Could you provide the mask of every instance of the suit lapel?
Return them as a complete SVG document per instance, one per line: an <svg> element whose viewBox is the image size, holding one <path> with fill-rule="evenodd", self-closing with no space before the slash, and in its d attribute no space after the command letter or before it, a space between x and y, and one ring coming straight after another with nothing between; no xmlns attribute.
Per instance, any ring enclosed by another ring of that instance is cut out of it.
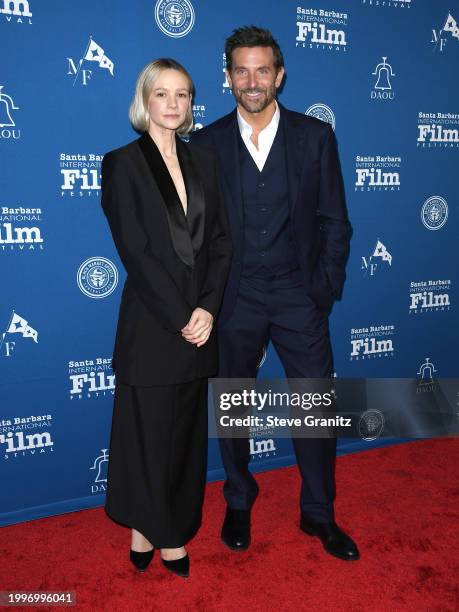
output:
<svg viewBox="0 0 459 612"><path fill-rule="evenodd" d="M193 247L186 219L180 199L166 165L156 145L146 131L138 140L139 145L152 174L152 177L158 187L164 203L167 215L169 228L174 249L181 260L189 267L193 267L194 263Z"/></svg>
<svg viewBox="0 0 459 612"><path fill-rule="evenodd" d="M239 155L238 136L239 129L237 121L237 113L235 109L228 117L227 125L223 128L218 136L219 140L216 144L216 150L218 153L221 161L221 165L226 183L231 195L231 200L238 212L241 222L243 221L243 209L242 192Z"/></svg>
<svg viewBox="0 0 459 612"><path fill-rule="evenodd" d="M280 108L280 126L284 131L285 153L286 157L289 188L289 202L290 212L292 213L297 203L300 180L306 160L305 147L305 137L303 132L299 132L298 127L293 124L291 116L285 107L278 103Z"/></svg>
<svg viewBox="0 0 459 612"><path fill-rule="evenodd" d="M186 188L187 196L187 223L193 249L194 256L196 256L202 245L204 237L205 217L205 200L202 182L194 164L190 150L179 138L176 138L177 153Z"/></svg>

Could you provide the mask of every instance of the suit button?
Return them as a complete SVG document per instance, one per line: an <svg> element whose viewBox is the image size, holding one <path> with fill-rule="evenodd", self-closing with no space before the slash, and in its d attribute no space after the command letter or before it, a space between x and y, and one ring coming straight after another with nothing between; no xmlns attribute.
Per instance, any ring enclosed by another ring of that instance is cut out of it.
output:
<svg viewBox="0 0 459 612"><path fill-rule="evenodd" d="M265 183L262 182L258 184L259 189L260 188L264 188L265 187Z"/></svg>
<svg viewBox="0 0 459 612"><path fill-rule="evenodd" d="M263 258L266 254L266 252L265 251L261 251L260 254Z"/></svg>
<svg viewBox="0 0 459 612"><path fill-rule="evenodd" d="M266 235L267 234L267 230L266 229L262 229L260 233L263 235Z"/></svg>
<svg viewBox="0 0 459 612"><path fill-rule="evenodd" d="M266 212L267 210L267 208L265 207L261 207L261 212Z"/></svg>

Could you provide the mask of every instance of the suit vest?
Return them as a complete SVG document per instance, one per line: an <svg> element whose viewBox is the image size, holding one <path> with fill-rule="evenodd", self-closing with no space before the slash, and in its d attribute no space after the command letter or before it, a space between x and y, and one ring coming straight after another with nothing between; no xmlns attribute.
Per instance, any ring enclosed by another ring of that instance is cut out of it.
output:
<svg viewBox="0 0 459 612"><path fill-rule="evenodd" d="M267 159L261 173L252 158L238 131L239 153L244 214L244 251L242 276L265 278L284 274L299 267L292 240L289 217L288 184L283 127L281 121Z"/></svg>

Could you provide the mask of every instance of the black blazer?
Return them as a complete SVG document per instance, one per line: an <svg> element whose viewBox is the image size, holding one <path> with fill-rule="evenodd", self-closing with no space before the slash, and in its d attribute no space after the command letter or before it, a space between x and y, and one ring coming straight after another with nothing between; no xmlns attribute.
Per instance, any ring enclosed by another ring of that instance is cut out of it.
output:
<svg viewBox="0 0 459 612"><path fill-rule="evenodd" d="M280 129L284 130L288 177L290 222L294 244L306 291L321 309L330 310L334 299L340 298L345 278L345 267L349 254L349 245L352 232L346 210L343 183L334 132L330 125L317 119L288 110L280 104ZM234 111L194 134L192 141L215 152L218 157L223 176L223 191L230 224L233 247L233 259L220 316L220 323L229 318L234 308L240 280L244 249L244 215L238 151L238 130L237 113Z"/></svg>
<svg viewBox="0 0 459 612"><path fill-rule="evenodd" d="M214 329L206 344L199 348L183 339L180 330L187 324L194 308L201 307L216 317L219 310L230 261L231 251L227 221L217 175L215 157L199 147L187 145L176 137L177 153L187 192L188 205L186 216L170 175L158 149L147 132L137 140L105 155L102 164L102 206L108 220L117 250L127 272L127 277L122 295L113 362L118 380L127 384L144 386L182 383L215 374L217 366L216 335Z"/></svg>

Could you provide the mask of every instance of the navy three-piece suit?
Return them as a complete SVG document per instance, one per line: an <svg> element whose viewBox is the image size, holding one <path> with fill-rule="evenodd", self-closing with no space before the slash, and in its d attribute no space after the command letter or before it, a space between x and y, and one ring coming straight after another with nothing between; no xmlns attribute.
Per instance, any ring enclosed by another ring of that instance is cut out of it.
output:
<svg viewBox="0 0 459 612"><path fill-rule="evenodd" d="M333 367L328 325L328 316L334 300L341 296L352 230L347 217L343 184L334 132L329 125L316 119L290 111L280 105L280 120L275 138L262 171L258 169L240 135L236 110L193 135L193 142L215 151L219 160L222 188L230 226L233 245L233 259L218 321L219 353L219 376L223 378L255 378L262 347L271 339L289 378L330 378ZM317 522L333 521L334 479L336 439L295 439L293 443L302 479L300 506L302 514ZM249 510L257 495L258 487L248 468L250 457L247 439L221 439L220 446L227 477L223 493L231 509Z"/></svg>

